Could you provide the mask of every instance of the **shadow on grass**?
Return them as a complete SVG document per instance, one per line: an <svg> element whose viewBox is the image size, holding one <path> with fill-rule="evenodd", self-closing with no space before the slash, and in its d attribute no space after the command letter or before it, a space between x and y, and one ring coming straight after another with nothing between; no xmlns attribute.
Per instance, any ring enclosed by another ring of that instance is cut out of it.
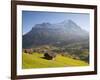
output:
<svg viewBox="0 0 100 80"><path fill-rule="evenodd" d="M48 60L52 60L52 58L50 57L40 57L40 58Z"/></svg>

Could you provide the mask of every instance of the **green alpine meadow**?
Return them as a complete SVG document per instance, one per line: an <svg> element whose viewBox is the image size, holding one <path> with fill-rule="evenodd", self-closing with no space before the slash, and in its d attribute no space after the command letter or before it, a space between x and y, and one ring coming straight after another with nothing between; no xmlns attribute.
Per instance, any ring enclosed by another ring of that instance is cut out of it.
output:
<svg viewBox="0 0 100 80"><path fill-rule="evenodd" d="M22 66L23 64L22 68L25 69L39 68L48 68L52 67L50 68L57 67L70 67L81 66L79 67L84 66L88 66L89 64L84 61L80 60L76 60L68 57L60 56L62 55L56 55L58 56L54 59L56 60L49 60L41 58L43 57L43 54L37 53L33 53L32 55L24 53L23 52L22 59L23 57L22 62Z"/></svg>

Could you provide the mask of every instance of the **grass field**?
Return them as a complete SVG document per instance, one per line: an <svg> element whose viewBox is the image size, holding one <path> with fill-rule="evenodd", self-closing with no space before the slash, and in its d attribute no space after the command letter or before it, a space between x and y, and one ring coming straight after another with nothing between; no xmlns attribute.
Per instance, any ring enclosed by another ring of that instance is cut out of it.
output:
<svg viewBox="0 0 100 80"><path fill-rule="evenodd" d="M62 67L75 66L88 66L89 64L83 61L79 60L72 59L68 57L60 56L62 55L56 55L58 56L54 59L56 60L47 60L42 58L43 56L43 54L36 53L30 54L23 53L22 56L22 68L25 69L38 68L45 68L58 67Z"/></svg>

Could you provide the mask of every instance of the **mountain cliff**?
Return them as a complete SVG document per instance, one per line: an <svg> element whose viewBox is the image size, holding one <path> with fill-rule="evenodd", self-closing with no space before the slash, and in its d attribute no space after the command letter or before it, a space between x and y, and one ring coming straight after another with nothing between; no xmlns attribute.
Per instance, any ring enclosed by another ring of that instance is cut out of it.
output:
<svg viewBox="0 0 100 80"><path fill-rule="evenodd" d="M23 43L23 48L30 48L42 45L50 45L59 46L63 46L73 43L79 42L88 41L89 37L89 33L88 32L84 30L74 22L71 20L66 20L68 21L64 21L59 23L53 24L49 23L45 23L37 24L34 26L33 27L29 32L22 36L23 37L22 40L23 38L22 45Z"/></svg>

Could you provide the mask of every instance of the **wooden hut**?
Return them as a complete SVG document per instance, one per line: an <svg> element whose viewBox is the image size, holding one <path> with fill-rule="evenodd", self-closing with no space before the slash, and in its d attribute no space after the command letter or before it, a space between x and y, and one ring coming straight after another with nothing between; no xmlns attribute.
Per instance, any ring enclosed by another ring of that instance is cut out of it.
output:
<svg viewBox="0 0 100 80"><path fill-rule="evenodd" d="M57 54L52 52L46 52L48 53L44 53L44 58L50 60L54 60Z"/></svg>
<svg viewBox="0 0 100 80"><path fill-rule="evenodd" d="M33 52L33 50L31 49L24 49L24 53L32 54Z"/></svg>

